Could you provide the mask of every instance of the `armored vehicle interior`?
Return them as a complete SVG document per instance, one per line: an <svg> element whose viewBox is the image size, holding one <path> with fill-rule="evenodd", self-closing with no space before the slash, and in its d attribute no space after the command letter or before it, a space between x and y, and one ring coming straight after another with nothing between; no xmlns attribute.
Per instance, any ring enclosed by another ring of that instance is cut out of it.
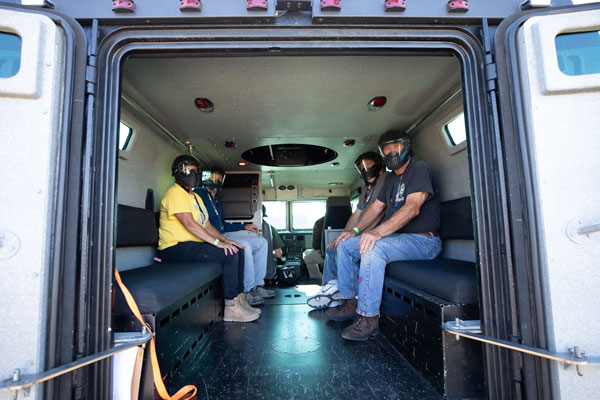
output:
<svg viewBox="0 0 600 400"><path fill-rule="evenodd" d="M158 356L165 384L171 393L186 383L198 386L198 398L371 398L404 399L484 398L482 347L477 342L461 339L443 331L440 324L456 319L479 320L478 259L474 220L469 136L475 134L465 125L463 77L458 57L446 51L360 51L296 52L272 50L261 52L214 52L130 53L121 66L119 138L116 191L117 206L115 264L156 334ZM366 342L348 342L339 335L346 324L326 320L323 310L314 310L306 304L307 297L317 291L321 282L309 279L301 254L312 246L313 222L325 214L327 197L344 195L354 208L363 185L353 161L366 150L377 151L377 138L390 128L409 132L416 158L430 164L442 203L441 230L443 252L437 260L388 264L384 287L380 335ZM198 264L191 269L154 262L157 235L155 213L159 211L161 198L173 183L170 166L176 155L194 153L202 166L217 165L227 172L224 195L228 188L247 188L236 193L224 215L231 221L261 223L261 204L267 207L267 220L278 230L284 242L284 259L278 264L300 266L300 282L292 287L271 287L277 295L264 303L260 320L246 324L222 322L223 304L220 292L220 271ZM113 328L115 332L138 330L139 326L125 304L118 288L114 287ZM147 350L141 371L141 398L152 397L154 390Z"/></svg>

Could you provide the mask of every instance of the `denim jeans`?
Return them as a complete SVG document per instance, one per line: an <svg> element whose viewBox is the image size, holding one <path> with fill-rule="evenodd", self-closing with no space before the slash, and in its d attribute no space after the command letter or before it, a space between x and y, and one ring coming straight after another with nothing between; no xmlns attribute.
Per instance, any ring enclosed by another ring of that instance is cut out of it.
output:
<svg viewBox="0 0 600 400"><path fill-rule="evenodd" d="M222 264L223 268L223 294L225 299L233 299L243 291L242 283L244 271L244 251L242 248L238 253L231 255L226 255L224 250L206 242L201 242L189 241L187 242L182 242L158 252L158 256L165 262L213 262ZM201 268L202 264L197 267Z"/></svg>
<svg viewBox="0 0 600 400"><path fill-rule="evenodd" d="M337 262L336 264L337 256L337 247L332 250L326 250L326 254L324 264L322 283L322 286L326 284L330 281L336 279L338 274L337 269Z"/></svg>
<svg viewBox="0 0 600 400"><path fill-rule="evenodd" d="M360 255L359 247L360 235L339 243L338 250L338 283L341 299L352 299L358 293L358 304L357 313L366 317L379 316L386 265L391 262L405 260L428 260L436 258L442 250L440 237L421 234L400 234L394 233L377 241L372 251Z"/></svg>
<svg viewBox="0 0 600 400"><path fill-rule="evenodd" d="M265 238L245 229L244 231L226 232L224 236L239 243L246 247L244 251L245 259L244 282L244 291L249 291L254 287L258 285L264 285L264 280L266 273L267 263L268 243Z"/></svg>

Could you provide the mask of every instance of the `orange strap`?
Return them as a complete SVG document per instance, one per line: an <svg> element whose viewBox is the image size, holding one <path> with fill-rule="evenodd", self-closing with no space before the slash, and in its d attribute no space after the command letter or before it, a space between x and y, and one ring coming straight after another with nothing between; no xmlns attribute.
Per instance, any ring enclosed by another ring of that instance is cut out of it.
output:
<svg viewBox="0 0 600 400"><path fill-rule="evenodd" d="M161 398L165 400L181 400L179 399L187 400L193 398L198 390L195 385L187 385L183 387L174 395L170 396L163 382L157 357L154 338L154 334L148 325L144 321L137 305L133 297L122 281L119 273L115 268L115 278L121 289L124 295L128 305L132 312L141 324L145 326L152 336L150 343L151 360L153 373L154 383L157 391Z"/></svg>

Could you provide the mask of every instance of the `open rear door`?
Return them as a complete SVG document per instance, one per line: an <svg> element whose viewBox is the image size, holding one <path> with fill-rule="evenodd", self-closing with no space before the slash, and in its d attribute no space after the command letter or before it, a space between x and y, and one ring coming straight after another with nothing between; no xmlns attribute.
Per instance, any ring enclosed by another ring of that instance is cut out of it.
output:
<svg viewBox="0 0 600 400"><path fill-rule="evenodd" d="M43 8L23 7L0 3L0 275L0 381L11 380L21 381L31 375L73 360L81 352L76 343L79 275L77 267L81 154L86 42L82 29L74 21ZM71 375L47 384L45 397L42 385L33 385L29 398L70 398L74 392Z"/></svg>
<svg viewBox="0 0 600 400"><path fill-rule="evenodd" d="M588 356L600 356L600 342L597 335L600 330L600 219L600 4L529 12L505 21L496 32L495 43L502 131L506 162L511 231L520 341L531 346L544 348L557 353L565 353L577 346ZM516 390L529 398L593 398L600 394L600 367L596 365L585 366L579 372L573 367L565 368L560 364L526 355L522 358L522 387Z"/></svg>

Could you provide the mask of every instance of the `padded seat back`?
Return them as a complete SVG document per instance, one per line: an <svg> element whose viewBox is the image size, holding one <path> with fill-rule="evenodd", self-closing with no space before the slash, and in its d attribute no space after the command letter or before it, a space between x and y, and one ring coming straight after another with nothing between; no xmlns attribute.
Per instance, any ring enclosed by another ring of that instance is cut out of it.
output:
<svg viewBox="0 0 600 400"><path fill-rule="evenodd" d="M154 211L123 205L118 205L117 214L116 264L118 271L123 271L148 266L154 263L153 259L156 254L156 248L158 241L158 230Z"/></svg>
<svg viewBox="0 0 600 400"><path fill-rule="evenodd" d="M469 196L448 201L441 202L440 219L440 230L439 234L442 239L474 239L471 200Z"/></svg>
<svg viewBox="0 0 600 400"><path fill-rule="evenodd" d="M323 227L325 231L329 227L333 229L339 229L344 228L352 213L351 208L350 200L348 196L332 196L327 199L326 206L326 210Z"/></svg>
<svg viewBox="0 0 600 400"><path fill-rule="evenodd" d="M326 246L327 245L325 232L328 228L335 229L343 229L352 214L352 210L349 197L347 196L332 196L327 199L326 206L326 212L324 218L323 229L321 239L321 246L320 253L325 258Z"/></svg>

